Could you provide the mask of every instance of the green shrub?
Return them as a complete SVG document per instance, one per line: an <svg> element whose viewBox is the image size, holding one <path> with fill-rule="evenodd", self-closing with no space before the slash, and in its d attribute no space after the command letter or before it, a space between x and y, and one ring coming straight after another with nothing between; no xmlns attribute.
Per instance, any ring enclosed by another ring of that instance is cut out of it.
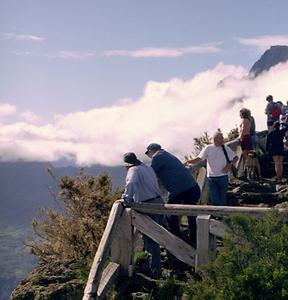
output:
<svg viewBox="0 0 288 300"><path fill-rule="evenodd" d="M107 222L107 221L113 202L118 199L120 195L119 191L112 191L112 185L110 177L106 174L102 174L98 176L90 176L81 171L79 176L75 178L64 176L59 183L60 189L57 199L62 209L58 210L48 209L42 208L39 212L37 219L33 220L32 225L34 231L36 235L34 239L29 243L32 253L39 257L44 262L67 259L72 261L76 261L84 266L90 264L94 256Z"/></svg>
<svg viewBox="0 0 288 300"><path fill-rule="evenodd" d="M202 278L202 282L197 282L191 278L185 286L185 290L189 295L189 299L198 300L212 299L219 300L240 300L259 299L264 300L276 299L274 300L288 299L288 227L285 221L274 211L260 219L256 219L245 216L234 216L227 222L230 228L229 232L224 240L224 245L216 259L213 263L208 264L201 274Z"/></svg>

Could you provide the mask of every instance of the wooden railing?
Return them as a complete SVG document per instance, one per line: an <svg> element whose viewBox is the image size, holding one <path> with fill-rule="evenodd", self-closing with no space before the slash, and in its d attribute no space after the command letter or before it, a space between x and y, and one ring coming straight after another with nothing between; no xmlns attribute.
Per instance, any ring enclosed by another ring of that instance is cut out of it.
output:
<svg viewBox="0 0 288 300"><path fill-rule="evenodd" d="M108 221L94 259L84 293L83 300L97 300L102 299L111 286L117 279L120 274L130 277L133 275L134 267L133 263L135 247L134 246L138 231L146 235L158 243L181 261L192 267L199 268L216 255L216 237L223 237L225 233L226 227L223 223L212 218L211 215L218 217L225 216L229 216L236 213L246 214L259 217L271 209L268 208L220 206L205 205L208 199L208 189L205 163L201 162L191 168L191 172L196 176L199 185L201 189L201 205L143 204L132 203L128 206L124 206L123 200L119 200L115 202L110 213ZM151 219L146 214L176 215L181 216L197 216L197 249L194 248ZM243 170L243 160L240 147L238 141L233 141L228 144L237 154L239 159L237 163L237 169L240 174Z"/></svg>

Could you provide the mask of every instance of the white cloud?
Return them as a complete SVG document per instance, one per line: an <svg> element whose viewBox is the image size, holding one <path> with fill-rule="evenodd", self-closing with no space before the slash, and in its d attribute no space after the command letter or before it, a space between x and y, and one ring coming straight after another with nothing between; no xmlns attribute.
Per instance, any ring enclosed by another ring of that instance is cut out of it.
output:
<svg viewBox="0 0 288 300"><path fill-rule="evenodd" d="M93 57L94 55L95 57L95 53L90 52L86 52L68 51L60 51L54 54L47 54L46 56L50 58L57 59L64 59L81 60Z"/></svg>
<svg viewBox="0 0 288 300"><path fill-rule="evenodd" d="M19 56L29 56L34 54L36 54L30 51L25 51L19 52L21 51L14 51L14 50L10 52L13 54Z"/></svg>
<svg viewBox="0 0 288 300"><path fill-rule="evenodd" d="M110 50L105 53L106 56L126 56L136 58L154 58L167 57L165 58L174 57L180 57L189 54L206 54L219 52L220 50L217 46L221 43L212 43L198 46L192 46L180 48L143 48L135 50Z"/></svg>
<svg viewBox="0 0 288 300"><path fill-rule="evenodd" d="M37 42L42 42L46 39L43 37L33 35L25 34L7 33L2 33L2 36L7 39L18 40L30 41Z"/></svg>
<svg viewBox="0 0 288 300"><path fill-rule="evenodd" d="M33 112L29 110L25 110L24 112L20 113L19 117L25 121L25 122L32 123L38 122L40 119L40 117Z"/></svg>
<svg viewBox="0 0 288 300"><path fill-rule="evenodd" d="M199 137L205 131L212 135L219 127L226 134L240 122L238 110L244 106L250 109L256 120L257 130L266 130L266 118L264 112L266 103L265 99L268 94L272 94L276 100L287 101L288 64L280 64L272 68L267 72L253 80L247 77L247 71L240 66L226 65L220 63L213 69L202 72L187 81L175 78L165 82L147 82L143 95L133 101L121 101L113 106L64 115L58 115L52 123L41 125L37 125L30 122L17 122L0 126L0 156L2 160L43 160L50 161L62 158L73 158L79 164L93 164L118 165L122 163L122 154L128 151L135 151L141 160L145 158L144 152L147 145L152 142L158 142L166 149L181 158L192 151L194 137Z"/></svg>
<svg viewBox="0 0 288 300"><path fill-rule="evenodd" d="M17 109L15 106L7 103L0 103L0 117L11 115L15 113L16 113Z"/></svg>
<svg viewBox="0 0 288 300"><path fill-rule="evenodd" d="M288 35L267 35L265 36L260 36L253 38L238 38L239 43L245 45L252 46L257 48L257 51L262 52L275 45L288 45Z"/></svg>

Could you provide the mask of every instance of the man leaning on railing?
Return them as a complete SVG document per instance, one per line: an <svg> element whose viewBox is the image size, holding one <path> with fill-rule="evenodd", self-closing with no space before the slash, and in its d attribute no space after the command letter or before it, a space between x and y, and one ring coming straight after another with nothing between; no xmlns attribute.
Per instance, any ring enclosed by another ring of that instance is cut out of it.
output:
<svg viewBox="0 0 288 300"><path fill-rule="evenodd" d="M157 179L153 169L140 161L133 152L129 152L124 155L124 162L127 169L126 183L125 190L121 198L127 203L131 202L140 203L146 203L163 204L164 202L162 198ZM142 234L144 245L144 250L148 253L149 275L153 278L157 278L160 276L161 272L160 247L159 244L154 241L146 235ZM158 223L161 223L163 216L154 214L148 214L152 219Z"/></svg>

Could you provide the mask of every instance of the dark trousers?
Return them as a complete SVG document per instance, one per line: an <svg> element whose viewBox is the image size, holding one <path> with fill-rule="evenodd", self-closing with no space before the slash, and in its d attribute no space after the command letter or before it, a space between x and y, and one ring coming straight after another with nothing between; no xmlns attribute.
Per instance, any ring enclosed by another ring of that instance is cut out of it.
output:
<svg viewBox="0 0 288 300"><path fill-rule="evenodd" d="M199 187L197 183L196 185L189 189L168 199L168 204L185 204L192 205L198 203L201 193L201 192ZM178 216L174 215L172 215L167 217L167 221L171 232L176 235L176 236L181 237L179 220ZM196 246L196 217L190 216L189 218L188 216L189 235L192 246Z"/></svg>
<svg viewBox="0 0 288 300"><path fill-rule="evenodd" d="M144 248L147 253L149 254L148 261L148 266L151 273L150 275L153 277L158 278L159 275L160 277L161 271L161 265L160 248L159 244L144 234L142 234L144 244ZM146 214L152 219L159 224L162 225L163 221L163 217L162 215L152 214ZM146 203L163 204L163 201L161 197L153 199L149 201Z"/></svg>

